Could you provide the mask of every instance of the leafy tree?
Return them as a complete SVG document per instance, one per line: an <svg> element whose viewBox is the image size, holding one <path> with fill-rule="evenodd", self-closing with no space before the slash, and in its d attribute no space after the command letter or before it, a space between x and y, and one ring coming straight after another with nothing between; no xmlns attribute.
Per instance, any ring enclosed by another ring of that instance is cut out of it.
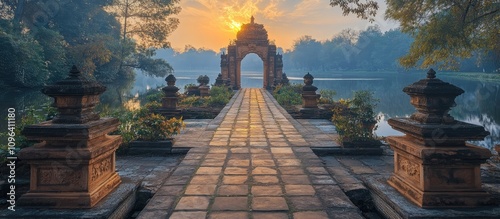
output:
<svg viewBox="0 0 500 219"><path fill-rule="evenodd" d="M169 16L180 13L180 7L176 5L180 0L114 0L113 6L109 7L109 10L115 13L116 17L122 22L122 40L131 37L137 40L138 45L142 48L148 48L152 47L159 48L169 48L170 44L167 40L168 35L175 30L179 24L179 20Z"/></svg>
<svg viewBox="0 0 500 219"><path fill-rule="evenodd" d="M403 32L411 34L415 39L408 53L399 61L404 67L415 67L421 59L420 67L425 68L436 64L446 68L456 68L460 58L468 58L475 51L500 53L500 2L492 0L458 0L454 1L442 0L417 0L413 1L395 0L386 0L387 6L386 17L399 21ZM363 4L358 0L330 0L331 6L338 6L344 11L344 15L353 13L362 18L373 20L378 8L377 1L367 0Z"/></svg>
<svg viewBox="0 0 500 219"><path fill-rule="evenodd" d="M45 61L47 69L50 74L48 80L50 82L54 82L61 79L67 75L68 65L66 55L65 45L66 43L63 37L56 31L44 28L39 28L34 37L37 42L43 47L43 56L46 61Z"/></svg>
<svg viewBox="0 0 500 219"><path fill-rule="evenodd" d="M30 87L41 86L49 77L49 72L46 67L46 64L43 57L43 47L29 35L20 35L10 34L4 31L0 27L0 72L2 72L0 79L4 84L15 87Z"/></svg>

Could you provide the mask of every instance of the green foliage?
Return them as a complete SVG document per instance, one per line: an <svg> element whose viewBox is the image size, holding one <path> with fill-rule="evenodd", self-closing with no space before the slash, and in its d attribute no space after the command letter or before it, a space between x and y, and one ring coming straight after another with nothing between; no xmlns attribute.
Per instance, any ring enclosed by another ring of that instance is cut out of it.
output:
<svg viewBox="0 0 500 219"><path fill-rule="evenodd" d="M185 126L185 125L181 118L179 119L175 118L175 117L167 120L165 117L159 114L151 113L138 117L138 120L131 127L132 131L137 139L137 140L152 141L156 141L165 140L179 133Z"/></svg>
<svg viewBox="0 0 500 219"><path fill-rule="evenodd" d="M291 85L278 85L273 92L273 95L279 104L284 107L288 107L302 104L302 98L301 96L303 84L293 84Z"/></svg>
<svg viewBox="0 0 500 219"><path fill-rule="evenodd" d="M170 18L169 15L178 13L180 9L176 5L178 1L163 0L159 1L143 0L52 0L50 1L9 1L0 3L0 71L11 73L0 76L0 84L7 84L13 87L37 87L57 81L66 76L70 65L75 63L83 73L94 77L101 82L113 82L117 79L128 78L133 78L133 69L139 69L147 75L163 76L172 71L172 67L162 59L154 59L154 49L149 48L154 44L161 47L167 45L166 39L169 33L174 30L178 22L176 18ZM129 2L129 29L120 25L119 18L121 17L108 9L116 3ZM125 35L141 35L141 40L133 40L128 36L120 37L121 33L120 29L125 30ZM35 19L35 14L40 20Z"/></svg>
<svg viewBox="0 0 500 219"><path fill-rule="evenodd" d="M483 53L483 57L493 52L493 57L500 57L500 39L498 30L500 29L500 4L495 0L473 1L421 0L410 1L396 0L386 0L387 8L385 13L386 17L398 21L403 32L411 34L415 39L408 53L400 59L400 64L407 68L419 65L423 69L438 64L441 68L458 69L461 58L470 58L474 52ZM377 2L372 0L362 3L358 0L330 0L331 6L339 6L345 14L354 13L359 17L373 21L378 7ZM496 72L500 65L496 60L497 66ZM486 60L479 58L479 62Z"/></svg>
<svg viewBox="0 0 500 219"><path fill-rule="evenodd" d="M143 49L154 47L157 48L169 48L170 44L167 39L171 32L175 30L179 23L179 19L170 16L180 13L181 8L178 6L179 0L114 0L112 5L107 9L115 14L118 20L123 21L122 26L123 39L130 37L137 40L139 47Z"/></svg>
<svg viewBox="0 0 500 219"><path fill-rule="evenodd" d="M224 106L229 102L233 94L226 86L212 86L210 92L210 97L208 98L207 105L211 107Z"/></svg>
<svg viewBox="0 0 500 219"><path fill-rule="evenodd" d="M212 86L210 90L210 96L206 97L194 96L182 96L179 101L178 106L187 108L194 107L218 107L225 106L230 100L233 94L233 93L224 86ZM191 86L190 84L185 86Z"/></svg>
<svg viewBox="0 0 500 219"><path fill-rule="evenodd" d="M334 103L334 97L337 93L336 91L332 90L320 90L320 92L319 92L321 96L319 100L319 103L324 104L330 104Z"/></svg>
<svg viewBox="0 0 500 219"><path fill-rule="evenodd" d="M164 96L163 92L159 89L150 89L145 95L146 101L151 102L155 101L157 102L161 102L161 101Z"/></svg>
<svg viewBox="0 0 500 219"><path fill-rule="evenodd" d="M26 126L37 124L50 119L55 115L56 109L48 105L44 105L38 109L33 106L28 107L24 111L20 116L21 117L20 121L16 125L14 131L15 135L14 138L16 145L16 149L21 149L27 147L32 146L35 142L30 141L20 133ZM1 163L5 162L4 158L5 158L9 155L5 154L8 152L8 146L6 141L2 141L0 144L0 156L2 157ZM6 139L9 137L7 132L2 132L0 135L0 139Z"/></svg>
<svg viewBox="0 0 500 219"><path fill-rule="evenodd" d="M387 0L388 7L386 12L386 16L392 19L399 21L403 32L411 33L415 37L415 41L412 45L408 54L401 59L401 64L408 67L415 66L422 59L421 67L426 68L438 64L444 68L457 68L459 61L457 58L467 58L471 56L473 51L483 50L486 51L499 51L500 47L499 28L500 30L500 3L491 0L479 1L447 1L443 0L437 1L421 0L406 2L399 0Z"/></svg>
<svg viewBox="0 0 500 219"><path fill-rule="evenodd" d="M181 98L179 102L178 101L178 106L187 108L194 107L198 107L207 106L207 102L206 104L208 98L203 98L199 96L186 96L182 98Z"/></svg>
<svg viewBox="0 0 500 219"><path fill-rule="evenodd" d="M43 48L31 35L11 34L2 31L0 26L0 71L4 73L0 75L0 81L2 81L6 84L16 87L34 87L43 85L50 77L50 73L46 67L43 55Z"/></svg>
<svg viewBox="0 0 500 219"><path fill-rule="evenodd" d="M344 17L350 14L350 13L355 14L356 14L358 18L367 19L369 19L372 23L374 20L374 16L375 16L378 9L378 4L377 2L372 0L368 0L361 2L359 1L361 0L330 0L330 5L333 7L338 6L342 9Z"/></svg>
<svg viewBox="0 0 500 219"><path fill-rule="evenodd" d="M182 119L173 118L168 120L163 116L159 114L151 113L151 110L161 105L156 102L151 102L142 107L138 110L131 111L123 109L119 109L112 111L105 111L100 114L103 117L113 117L119 119L120 123L118 130L115 134L121 135L123 139L123 146L127 146L131 141L138 140L153 141L164 140L170 138L174 135L179 134L181 130L185 127L185 125Z"/></svg>
<svg viewBox="0 0 500 219"><path fill-rule="evenodd" d="M332 123L334 124L339 135L339 141L343 142L364 141L369 141L374 140L374 136L373 131L377 128L375 125L380 118L375 115L374 112L378 100L373 98L373 94L368 91L355 91L353 99L342 99L334 106L333 110Z"/></svg>

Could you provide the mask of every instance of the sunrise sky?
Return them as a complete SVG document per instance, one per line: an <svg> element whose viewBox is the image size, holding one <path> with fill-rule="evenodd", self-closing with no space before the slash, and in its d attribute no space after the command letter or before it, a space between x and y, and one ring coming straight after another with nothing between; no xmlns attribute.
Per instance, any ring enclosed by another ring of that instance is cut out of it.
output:
<svg viewBox="0 0 500 219"><path fill-rule="evenodd" d="M212 0L182 0L180 4L182 10L178 16L180 23L178 29L173 32L169 39L175 50L182 51L185 45L191 45L197 48L208 48L218 52L220 48L226 47L231 40L236 38L236 33L241 24L250 22L250 18L253 14L256 23L264 24L270 40L274 40L277 46L285 50L291 49L295 40L305 35L309 35L318 40L325 40L330 39L344 29L351 28L357 30L362 30L371 25L377 24L384 31L397 27L396 23L383 20L385 8L384 1L379 1L380 8L375 22L371 24L367 21L359 19L353 15L343 17L340 9L331 7L328 0Z"/></svg>

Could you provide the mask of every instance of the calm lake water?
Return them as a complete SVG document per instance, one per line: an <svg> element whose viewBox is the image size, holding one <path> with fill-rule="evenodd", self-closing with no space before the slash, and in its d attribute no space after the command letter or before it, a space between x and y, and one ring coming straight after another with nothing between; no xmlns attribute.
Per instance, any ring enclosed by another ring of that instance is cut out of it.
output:
<svg viewBox="0 0 500 219"><path fill-rule="evenodd" d="M376 134L380 136L401 135L401 133L394 130L386 123L388 119L394 117L407 117L415 111L414 107L409 103L410 98L401 90L406 86L426 77L425 70L420 73L352 73L346 72L320 73L310 72L315 77L314 85L321 89L332 89L337 92L336 99L351 97L354 90L369 90L374 92L376 98L380 99L377 110L381 117ZM495 144L500 144L500 84L496 83L459 79L437 73L438 78L462 88L466 92L456 99L457 106L453 108L450 113L455 119L483 126L492 134L483 141L473 143L492 149ZM164 78L155 78L138 75L135 81L122 82L111 85L107 85L108 89L102 96L100 109L107 107L113 108L120 107L134 108L138 106L139 102L136 97L150 89L165 86ZM52 101L37 90L20 92L12 91L0 93L0 109L6 116L7 108L14 107L19 111L31 105L40 106ZM218 71L176 71L177 85L182 90L185 84L196 83L196 78L201 74L210 76L210 83L214 83ZM262 72L242 71L242 87L262 87ZM307 72L286 72L292 83L303 83L302 77ZM6 130L5 124L0 124L1 132Z"/></svg>

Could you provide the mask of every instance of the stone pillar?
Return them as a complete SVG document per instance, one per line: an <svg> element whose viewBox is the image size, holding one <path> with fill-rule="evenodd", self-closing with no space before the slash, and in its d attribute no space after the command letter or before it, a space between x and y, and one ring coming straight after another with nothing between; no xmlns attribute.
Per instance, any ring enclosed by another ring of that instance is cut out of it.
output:
<svg viewBox="0 0 500 219"><path fill-rule="evenodd" d="M314 77L309 73L307 73L304 77L303 76L305 85L304 84L302 94L303 106L302 104L303 110L312 109L317 109L318 107L318 100L320 97L320 95L315 93L318 88L312 85Z"/></svg>
<svg viewBox="0 0 500 219"><path fill-rule="evenodd" d="M481 183L480 164L486 161L491 156L491 152L487 149L464 143L468 140L481 140L489 134L483 127L454 120L448 113L451 107L455 105L454 99L465 91L455 86L435 78L435 71L431 69L427 74L427 78L406 87L402 90L411 97L411 103L418 110L409 118L391 118L388 122L393 128L407 135L400 137L387 137L387 141L394 151L394 172L387 182L408 199L422 208L469 207L485 205L489 204L490 198L489 194L482 190Z"/></svg>
<svg viewBox="0 0 500 219"><path fill-rule="evenodd" d="M207 97L209 96L209 92L210 88L208 85L210 80L208 76L206 75L205 75L201 77L199 89L201 98L202 97Z"/></svg>
<svg viewBox="0 0 500 219"><path fill-rule="evenodd" d="M162 109L164 110L168 110L175 111L177 107L178 97L177 93L179 90L179 88L175 86L176 79L174 75L173 74L169 74L165 79L166 83L167 81L167 86L161 89L163 90L164 96L162 99Z"/></svg>
<svg viewBox="0 0 500 219"><path fill-rule="evenodd" d="M67 78L52 85L45 86L42 90L43 93L54 98L58 113L53 120L34 125L27 126L21 133L30 140L42 141L32 147L25 148L20 151L20 159L27 162L31 169L30 190L18 200L21 205L56 208L91 208L120 184L121 180L115 169L115 152L123 140L120 136L106 135L118 129L119 121L115 118L100 118L98 114L94 112L94 108L99 102L99 96L105 91L105 87L94 81L85 78L74 65Z"/></svg>

